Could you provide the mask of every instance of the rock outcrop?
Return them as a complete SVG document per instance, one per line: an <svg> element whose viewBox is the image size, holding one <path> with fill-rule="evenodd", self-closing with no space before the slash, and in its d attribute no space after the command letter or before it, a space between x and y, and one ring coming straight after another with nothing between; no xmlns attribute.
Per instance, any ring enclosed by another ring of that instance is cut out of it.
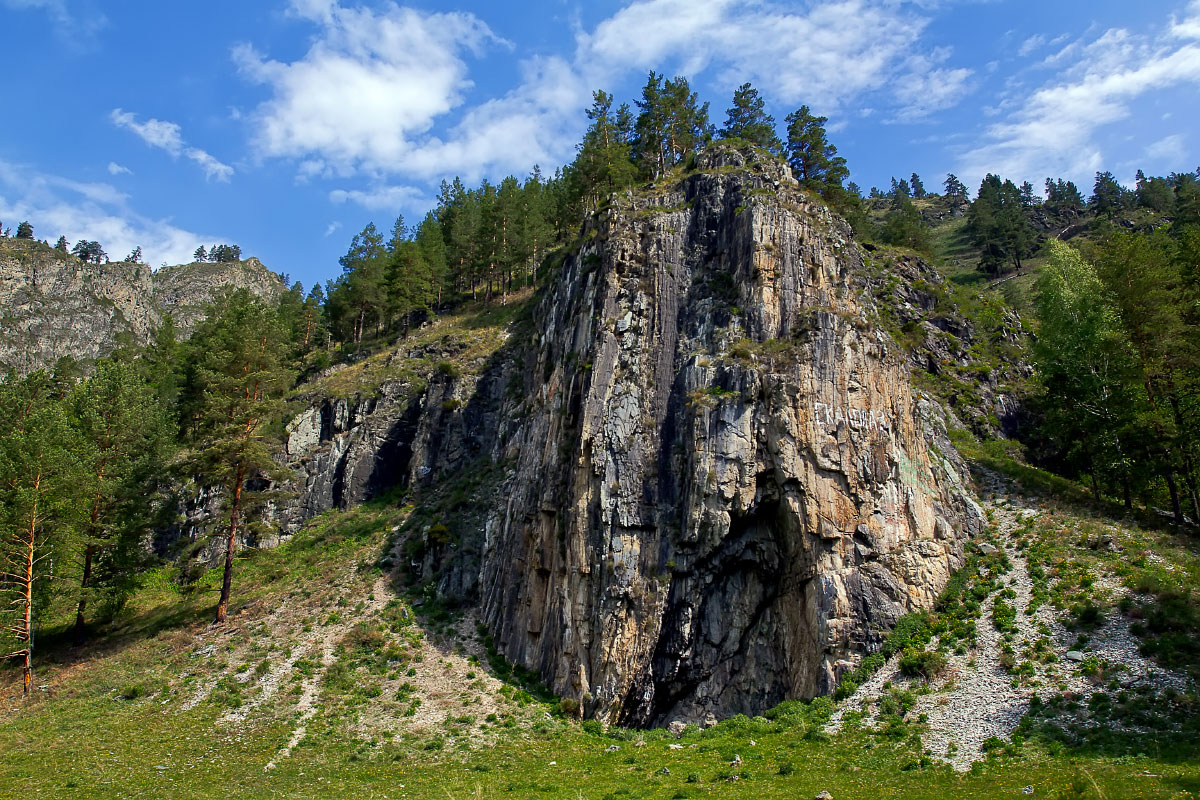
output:
<svg viewBox="0 0 1200 800"><path fill-rule="evenodd" d="M901 614L929 606L960 560L964 539L981 525L978 510L964 493L949 443L921 421L903 354L878 324L865 291L863 258L846 224L800 190L782 165L747 160L738 150L720 146L700 155L696 170L677 183L619 199L584 230L584 244L542 306L539 348L526 389L529 397L499 458L514 465L489 524L481 580L481 609L498 647L509 659L537 669L555 690L578 698L589 715L636 726L760 711L784 699L831 692L841 671L879 643Z"/></svg>
<svg viewBox="0 0 1200 800"><path fill-rule="evenodd" d="M13 368L23 372L50 366L66 355L84 363L112 352L121 336L131 336L133 342L144 343L169 312L181 337L189 335L203 316L203 305L221 288L245 288L260 297L275 300L285 288L278 276L265 268L257 259L226 263L197 263L152 270L148 265L119 262L92 265L34 240L0 239L0 307L4 308L3 324L0 328L0 369Z"/></svg>
<svg viewBox="0 0 1200 800"><path fill-rule="evenodd" d="M580 244L540 302L531 331L512 338L506 353L475 375L432 380L418 394L384 391L360 408L319 400L291 423L289 447L306 475L291 522L370 494L378 476L421 488L480 458L501 470L498 486L478 496L470 521L435 526L457 545L433 559L424 545L412 567L457 599L475 603L504 657L538 671L555 692L577 699L587 716L630 725L655 725L762 711L780 701L832 692L839 675L879 645L901 614L931 606L983 519L964 488L965 469L946 436L940 406L910 388L907 355L881 325L863 256L845 223L800 189L784 166L726 145L701 153L693 170L678 179L615 198L583 228Z"/></svg>
<svg viewBox="0 0 1200 800"><path fill-rule="evenodd" d="M970 316L954 301L951 287L938 271L911 251L867 246L868 288L877 303L881 317L899 338L914 374L921 374L958 420L982 438L1017 438L1027 420L1023 400L1035 371L1028 357L1030 335L1019 316L1011 309L975 294L971 299L980 307Z"/></svg>

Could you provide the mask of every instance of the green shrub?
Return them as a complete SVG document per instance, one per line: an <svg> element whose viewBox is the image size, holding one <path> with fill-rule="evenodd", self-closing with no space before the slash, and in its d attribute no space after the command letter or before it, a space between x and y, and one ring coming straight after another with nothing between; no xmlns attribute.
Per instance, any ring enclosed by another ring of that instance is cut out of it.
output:
<svg viewBox="0 0 1200 800"><path fill-rule="evenodd" d="M915 648L908 648L904 652L899 661L900 672L907 677L920 677L928 680L934 678L944 670L947 664L947 659L941 652L933 651L919 650Z"/></svg>
<svg viewBox="0 0 1200 800"><path fill-rule="evenodd" d="M434 370L435 374L441 377L452 378L458 378L461 374L459 367L449 360L441 360L435 365Z"/></svg>
<svg viewBox="0 0 1200 800"><path fill-rule="evenodd" d="M135 700L145 695L145 688L140 684L129 684L124 687L119 694L119 698L126 700Z"/></svg>

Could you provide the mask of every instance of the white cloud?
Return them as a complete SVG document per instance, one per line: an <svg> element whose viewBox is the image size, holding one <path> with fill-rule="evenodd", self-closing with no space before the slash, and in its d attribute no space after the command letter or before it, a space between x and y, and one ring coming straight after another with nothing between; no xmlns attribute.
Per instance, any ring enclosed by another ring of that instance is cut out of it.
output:
<svg viewBox="0 0 1200 800"><path fill-rule="evenodd" d="M1171 26L1171 35L1177 38L1188 39L1200 39L1200 0L1193 0L1188 7L1188 12L1191 16L1186 16L1182 19L1178 19L1173 16Z"/></svg>
<svg viewBox="0 0 1200 800"><path fill-rule="evenodd" d="M364 8L345 9L330 2L293 2L293 12L319 23L321 32L302 59L289 63L266 59L247 44L236 45L232 56L245 76L272 89L272 98L261 105L254 115L258 123L257 147L265 155L303 158L315 155L340 174L350 174L359 169L393 169L402 166L413 149L414 138L427 134L436 119L461 105L470 83L463 52L480 53L485 45L498 41L485 24L472 15L463 13L426 13L390 5L380 13Z"/></svg>
<svg viewBox="0 0 1200 800"><path fill-rule="evenodd" d="M327 238L330 236L342 227L342 223L339 221L330 222L326 229L324 236Z"/></svg>
<svg viewBox="0 0 1200 800"><path fill-rule="evenodd" d="M0 6L18 11L31 10L44 11L49 18L56 36L63 42L75 47L91 45L94 36L107 25L107 18L89 4L81 11L72 13L67 0L0 0Z"/></svg>
<svg viewBox="0 0 1200 800"><path fill-rule="evenodd" d="M110 175L133 174L131 169L115 162L109 162L107 169Z"/></svg>
<svg viewBox="0 0 1200 800"><path fill-rule="evenodd" d="M984 134L985 143L963 154L959 174L974 181L987 172L995 172L1016 180L1055 176L1084 178L1102 167L1104 157L1095 135L1131 115L1130 104L1142 95L1180 85L1200 84L1200 45L1189 42L1180 44L1173 32L1192 20L1174 20L1158 40L1117 29L1108 30L1092 41L1069 44L1057 57L1073 59L1055 79L1025 96L1006 120L989 126Z"/></svg>
<svg viewBox="0 0 1200 800"><path fill-rule="evenodd" d="M1070 38L1070 34L1062 34L1052 39L1045 35L1041 34L1034 34L1025 40L1018 49L1018 55L1025 58L1034 52L1048 46L1052 47L1057 46L1065 42Z"/></svg>
<svg viewBox="0 0 1200 800"><path fill-rule="evenodd" d="M4 6L15 10L37 9L46 11L56 22L65 22L70 20L70 15L63 0L0 0Z"/></svg>
<svg viewBox="0 0 1200 800"><path fill-rule="evenodd" d="M173 225L169 219L156 220L141 216L129 208L127 195L107 184L80 182L36 171L20 165L0 161L0 219L27 219L33 223L37 237L52 241L64 234L71 243L86 238L100 242L112 258L120 258L138 246L142 247L148 263L184 263L191 260L191 253L201 244L222 238L209 235L201 236Z"/></svg>
<svg viewBox="0 0 1200 800"><path fill-rule="evenodd" d="M137 122L134 114L118 108L110 112L110 118L114 125L130 130L149 145L163 150L176 159L181 155L198 164L203 170L207 179L215 179L221 182L228 182L234 171L232 167L221 162L202 149L188 146L182 136L179 124L152 118L143 123Z"/></svg>
<svg viewBox="0 0 1200 800"><path fill-rule="evenodd" d="M416 183L458 173L468 181L570 160L593 88L613 85L652 68L690 76L695 86L707 80L725 91L749 79L774 103L809 104L820 113L858 108L869 93L884 113L908 122L955 104L971 87L969 70L943 66L949 51L926 52L918 43L929 20L910 5L887 0L818 0L805 9L765 0L635 0L588 31L577 31L574 53L566 57L529 55L519 60L519 79L510 91L474 105L466 104L471 82L468 58L505 45L480 19L468 13L429 13L386 3L374 9L345 7L334 0L292 0L288 13L317 27L309 50L294 61L276 60L245 43L234 48L232 56L245 77L268 88L269 96L252 114L258 154L297 161L297 180L365 175L374 180L397 175ZM718 124L722 108L711 111Z"/></svg>
<svg viewBox="0 0 1200 800"><path fill-rule="evenodd" d="M965 68L950 69L934 66L950 57L948 51L936 51L929 56L916 56L909 58L906 64L907 70L892 81L891 91L899 106L894 117L896 121L907 122L924 118L934 112L954 106L973 88L970 81L973 71Z"/></svg>
<svg viewBox="0 0 1200 800"><path fill-rule="evenodd" d="M1042 47L1046 42L1046 37L1041 34L1035 34L1024 41L1018 49L1018 55L1025 57L1029 55L1036 50Z"/></svg>
<svg viewBox="0 0 1200 800"><path fill-rule="evenodd" d="M422 191L410 186L379 186L366 190L334 190L329 193L329 200L337 205L352 202L370 210L393 211L401 209L427 208L430 200Z"/></svg>
<svg viewBox="0 0 1200 800"><path fill-rule="evenodd" d="M881 90L899 78L915 84L929 60L910 58L929 20L905 9L901 4L882 0L832 0L810 4L805 10L763 0L638 0L599 24L591 34L578 35L579 60L584 66L597 65L603 71L662 68L693 75L712 66L722 85L730 89L748 79L773 100L786 104L807 103L826 112L854 104L860 94ZM965 79L952 76L961 88ZM949 91L940 102L950 101Z"/></svg>
<svg viewBox="0 0 1200 800"><path fill-rule="evenodd" d="M1182 134L1173 134L1165 137L1151 144L1146 148L1145 155L1149 158L1165 163L1180 162L1187 156L1186 137Z"/></svg>

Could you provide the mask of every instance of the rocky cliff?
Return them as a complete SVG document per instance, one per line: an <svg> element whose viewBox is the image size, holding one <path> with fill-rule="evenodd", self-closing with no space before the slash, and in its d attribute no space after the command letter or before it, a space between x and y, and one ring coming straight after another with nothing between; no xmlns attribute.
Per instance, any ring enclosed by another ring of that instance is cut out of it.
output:
<svg viewBox="0 0 1200 800"><path fill-rule="evenodd" d="M707 150L683 177L619 197L586 224L578 247L544 294L531 325L515 331L503 351L470 376L434 375L417 390L382 390L352 406L320 399L290 425L292 455L303 467L303 488L289 513L296 519L371 493L372 480L394 480L427 490L488 463L500 478L476 492L469 513L425 515L404 549L411 569L459 600L475 602L502 655L537 671L556 692L577 699L588 716L637 726L759 712L784 699L830 693L841 673L878 646L901 614L931 605L982 519L963 487L964 470L945 434L939 407L910 388L907 356L881 324L863 255L844 223L798 187L785 166L722 145Z"/></svg>
<svg viewBox="0 0 1200 800"><path fill-rule="evenodd" d="M52 365L64 355L83 362L111 353L121 335L131 336L135 342L144 342L169 312L181 336L187 336L202 317L202 306L221 288L246 288L260 297L276 299L284 289L280 278L255 259L229 263L197 263L153 270L148 265L119 262L92 265L34 240L0 239L0 307L4 308L0 333L0 369L15 368L22 372Z"/></svg>

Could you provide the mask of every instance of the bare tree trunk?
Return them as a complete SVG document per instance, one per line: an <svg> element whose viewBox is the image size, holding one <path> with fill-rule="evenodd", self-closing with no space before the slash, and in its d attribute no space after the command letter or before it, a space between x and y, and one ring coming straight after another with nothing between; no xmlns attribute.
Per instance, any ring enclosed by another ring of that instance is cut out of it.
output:
<svg viewBox="0 0 1200 800"><path fill-rule="evenodd" d="M24 596L24 613L22 637L25 642L23 673L23 697L29 697L32 678L32 658L33 642L32 609L33 605L32 592L34 573L37 516L38 506L38 492L40 488L41 475L40 470L34 479L34 502L30 517L26 555L25 573L23 582Z"/></svg>
<svg viewBox="0 0 1200 800"><path fill-rule="evenodd" d="M1190 471L1183 474L1184 482L1188 492L1191 501L1193 513L1193 521L1200 525L1200 494L1197 490L1197 485Z"/></svg>
<svg viewBox="0 0 1200 800"><path fill-rule="evenodd" d="M244 476L243 471L239 467L235 480L235 485L232 502L231 519L227 541L221 596L216 611L215 623L226 623L231 588L237 525Z"/></svg>
<svg viewBox="0 0 1200 800"><path fill-rule="evenodd" d="M1200 495L1197 491L1196 483L1194 478L1195 470L1189 441L1184 433L1188 429L1185 420L1185 416L1180 405L1179 398L1172 375L1168 374L1167 379L1167 396L1177 428L1184 437L1180 444L1180 452L1183 464L1182 476L1189 495L1192 507L1193 520L1200 525Z"/></svg>
<svg viewBox="0 0 1200 800"><path fill-rule="evenodd" d="M95 550L95 546L90 543L85 547L84 558L84 565L81 583L81 592L74 629L74 636L77 642L84 638L85 624L85 614L87 602L86 591L89 587Z"/></svg>
<svg viewBox="0 0 1200 800"><path fill-rule="evenodd" d="M1174 475L1174 473L1168 470L1164 475L1168 488L1172 506L1172 511L1176 522L1179 526L1183 524L1183 513L1178 490Z"/></svg>
<svg viewBox="0 0 1200 800"><path fill-rule="evenodd" d="M101 496L97 494L93 502L93 507L90 514L90 524L88 532L92 540L88 542L84 554L84 566L81 581L81 592L74 629L74 635L77 641L83 640L85 626L85 614L87 602L87 590L90 585L93 561L96 550L94 539L97 533L101 502ZM106 466L102 464L97 474L97 485L102 484L106 471Z"/></svg>

